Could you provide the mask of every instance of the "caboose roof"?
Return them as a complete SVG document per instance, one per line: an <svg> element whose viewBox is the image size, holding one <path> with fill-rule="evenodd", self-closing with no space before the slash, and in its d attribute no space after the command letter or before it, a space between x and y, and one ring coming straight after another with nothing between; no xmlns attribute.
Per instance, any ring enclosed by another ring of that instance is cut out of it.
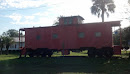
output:
<svg viewBox="0 0 130 74"><path fill-rule="evenodd" d="M71 16L65 17L59 17L62 18L75 18L76 17L81 19L84 20L84 18L78 15L79 16L73 16L69 17Z"/></svg>
<svg viewBox="0 0 130 74"><path fill-rule="evenodd" d="M86 23L80 24L80 26L83 25L87 25L100 24L109 24L113 27L117 26L121 26L120 21L111 21L107 22L100 22L90 23ZM45 28L54 27L58 27L56 26L49 26L45 27L38 27L26 28L22 28L19 30L24 31L26 30L24 29L32 29L36 28L34 29L39 28ZM65 25L68 26L76 26L74 25ZM59 26L60 26L60 25L59 24Z"/></svg>

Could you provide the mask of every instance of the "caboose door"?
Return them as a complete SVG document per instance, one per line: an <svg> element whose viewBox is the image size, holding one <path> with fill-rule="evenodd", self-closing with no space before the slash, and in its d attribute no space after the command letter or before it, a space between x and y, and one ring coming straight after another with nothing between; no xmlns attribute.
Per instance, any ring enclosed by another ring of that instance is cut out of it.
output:
<svg viewBox="0 0 130 74"><path fill-rule="evenodd" d="M60 44L62 50L63 49L76 49L76 42L77 44L76 40L77 41L76 37L77 35L76 30L74 26L63 26L60 31L60 42L61 46Z"/></svg>

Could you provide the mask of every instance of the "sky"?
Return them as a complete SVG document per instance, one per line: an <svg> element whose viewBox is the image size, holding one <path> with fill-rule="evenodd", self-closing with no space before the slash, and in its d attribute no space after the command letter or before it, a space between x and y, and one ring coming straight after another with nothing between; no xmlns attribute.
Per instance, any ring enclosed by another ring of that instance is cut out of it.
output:
<svg viewBox="0 0 130 74"><path fill-rule="evenodd" d="M91 14L91 12L90 8L92 5L92 1L90 0L0 0L0 35L4 32L5 32L10 29L14 29L19 30L21 28L37 27L52 26L54 22L55 20L56 22L57 17L62 16L73 16L78 15L82 16L85 20L84 19L84 23L101 22L101 18L99 18L96 16ZM114 0L116 6L115 13L111 14L110 15L108 19L105 15L105 21L113 21L122 20L121 25L122 28L129 26L130 24L130 14L125 11L129 10L128 11L130 10L129 4L128 6L127 0ZM129 19L125 19L125 18L129 18Z"/></svg>

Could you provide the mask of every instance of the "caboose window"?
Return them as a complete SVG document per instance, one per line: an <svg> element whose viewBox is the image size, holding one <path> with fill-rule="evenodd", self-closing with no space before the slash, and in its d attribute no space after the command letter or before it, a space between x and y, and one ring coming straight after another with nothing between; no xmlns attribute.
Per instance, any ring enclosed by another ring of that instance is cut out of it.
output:
<svg viewBox="0 0 130 74"><path fill-rule="evenodd" d="M101 32L96 32L95 35L97 37L101 37Z"/></svg>
<svg viewBox="0 0 130 74"><path fill-rule="evenodd" d="M69 19L69 24L72 24L72 18Z"/></svg>
<svg viewBox="0 0 130 74"><path fill-rule="evenodd" d="M38 40L40 40L41 36L40 38L40 35L37 35L36 38Z"/></svg>
<svg viewBox="0 0 130 74"><path fill-rule="evenodd" d="M53 39L57 39L58 37L58 35L57 34L53 34L52 37Z"/></svg>
<svg viewBox="0 0 130 74"><path fill-rule="evenodd" d="M79 38L84 38L85 36L84 32L80 32L78 35Z"/></svg>
<svg viewBox="0 0 130 74"><path fill-rule="evenodd" d="M64 19L64 24L67 24L68 23L68 19Z"/></svg>

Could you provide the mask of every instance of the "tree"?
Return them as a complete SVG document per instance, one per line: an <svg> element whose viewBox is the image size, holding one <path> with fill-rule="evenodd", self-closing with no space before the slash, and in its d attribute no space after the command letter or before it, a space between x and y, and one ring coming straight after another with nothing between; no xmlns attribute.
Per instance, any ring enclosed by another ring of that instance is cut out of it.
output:
<svg viewBox="0 0 130 74"><path fill-rule="evenodd" d="M14 29L10 29L6 32L2 32L4 33L1 35L5 36L14 37L18 37L19 35L18 31Z"/></svg>
<svg viewBox="0 0 130 74"><path fill-rule="evenodd" d="M130 40L130 26L128 27L127 27L121 30L122 34L122 43L123 47L125 47L129 46L128 43ZM119 32L118 33L113 35L114 40L114 44L117 45L121 44L120 43L120 38L119 29L115 31Z"/></svg>
<svg viewBox="0 0 130 74"><path fill-rule="evenodd" d="M6 49L6 55L8 55L8 50L10 45L14 43L13 39L11 37L7 36L6 36L4 37L3 38L3 45L5 45Z"/></svg>
<svg viewBox="0 0 130 74"><path fill-rule="evenodd" d="M123 32L123 42L125 46L128 46L128 42L130 41L130 26L125 28L124 27L122 34Z"/></svg>
<svg viewBox="0 0 130 74"><path fill-rule="evenodd" d="M2 54L2 50L4 46L3 41L3 37L1 35L0 42L0 47L1 51L0 54Z"/></svg>
<svg viewBox="0 0 130 74"><path fill-rule="evenodd" d="M55 26L59 25L59 19L64 16L59 16L59 18L58 16L56 20L55 20L53 25Z"/></svg>
<svg viewBox="0 0 130 74"><path fill-rule="evenodd" d="M59 25L59 21L55 21L53 25L54 26L55 26Z"/></svg>
<svg viewBox="0 0 130 74"><path fill-rule="evenodd" d="M109 12L114 13L115 10L114 10L116 7L113 0L92 0L93 4L93 6L91 8L91 13L98 16L98 19L101 15L102 21L103 23L104 21L104 15L106 12L108 18L109 16Z"/></svg>

